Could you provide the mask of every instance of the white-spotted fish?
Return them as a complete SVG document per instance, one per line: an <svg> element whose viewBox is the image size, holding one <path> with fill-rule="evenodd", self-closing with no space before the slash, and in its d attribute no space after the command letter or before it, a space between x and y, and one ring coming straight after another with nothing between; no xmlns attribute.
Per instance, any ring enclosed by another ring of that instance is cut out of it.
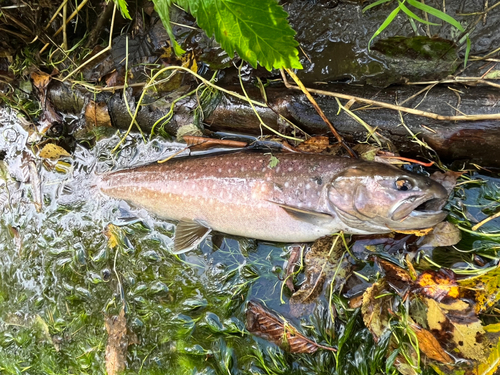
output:
<svg viewBox="0 0 500 375"><path fill-rule="evenodd" d="M278 161L276 165L271 164L272 155L254 152L233 153L173 159L163 164L157 163L133 169L119 171L100 176L98 186L104 194L144 208L158 217L178 221L174 242L174 252L178 253L186 251L194 247L213 230L229 234L277 242L308 242L339 231L352 234L370 234L385 233L394 230L411 230L431 227L445 219L447 213L441 210L445 203L448 195L443 186L427 177L411 173L385 164L317 154L274 154Z"/></svg>

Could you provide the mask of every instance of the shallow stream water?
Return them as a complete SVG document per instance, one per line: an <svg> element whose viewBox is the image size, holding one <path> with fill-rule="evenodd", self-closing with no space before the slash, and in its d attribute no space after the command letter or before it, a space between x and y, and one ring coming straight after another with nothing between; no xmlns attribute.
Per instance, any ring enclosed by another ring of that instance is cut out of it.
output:
<svg viewBox="0 0 500 375"><path fill-rule="evenodd" d="M129 207L126 203L103 197L92 186L95 173L142 164L163 158L179 149L179 145L157 140L144 144L139 136L134 136L115 155L110 152L119 140L116 135L101 140L92 148L77 146L72 156L55 163L36 158L26 146L28 135L11 115L5 117L0 132L0 148L2 152L0 193L0 372L8 374L94 374L105 373L105 355L107 336L104 322L107 316L117 315L124 305L130 332L127 360L129 373L207 374L264 373L333 373L334 354L320 351L310 356L291 356L263 340L250 335L244 328L246 301L255 300L262 302L308 332L321 331L316 338L324 341L331 324L325 309L300 319L290 317L289 293L282 290L283 268L289 254L289 246L221 236L215 236L203 243L199 249L177 256L171 253L174 224L152 217L145 211ZM486 191L483 183L466 183L448 204L458 222L465 209L479 221L499 206L495 195L500 179L488 178ZM428 255L437 262L451 259L447 267L465 267L472 261L470 249L495 259L500 236L486 239L465 233L464 240L454 249L441 249ZM355 367L373 348L369 332L363 328L359 317L355 318L359 329L356 334L363 344L353 346L345 361ZM106 232L111 223L119 246L110 246ZM487 223L484 229L498 232L499 219ZM337 336L341 336L347 321L336 324ZM370 277L375 271L368 266L365 273ZM484 194L491 190L494 200ZM281 358L282 363L275 363L276 358Z"/></svg>

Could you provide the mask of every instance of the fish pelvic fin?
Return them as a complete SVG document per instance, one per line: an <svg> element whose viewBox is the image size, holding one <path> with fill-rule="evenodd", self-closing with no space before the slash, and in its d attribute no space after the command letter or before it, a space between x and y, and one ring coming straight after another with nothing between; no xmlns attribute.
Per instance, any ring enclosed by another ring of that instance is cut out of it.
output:
<svg viewBox="0 0 500 375"><path fill-rule="evenodd" d="M178 224L176 228L174 239L174 245L173 254L181 254L186 252L194 248L202 242L208 235L208 234L213 230L200 220L196 220L182 219Z"/></svg>

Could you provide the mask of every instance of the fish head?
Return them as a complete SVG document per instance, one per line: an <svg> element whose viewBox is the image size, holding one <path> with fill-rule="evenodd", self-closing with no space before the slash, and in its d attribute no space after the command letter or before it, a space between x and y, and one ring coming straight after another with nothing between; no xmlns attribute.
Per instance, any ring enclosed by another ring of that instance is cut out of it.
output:
<svg viewBox="0 0 500 375"><path fill-rule="evenodd" d="M381 233L393 230L412 230L432 227L445 219L448 214L442 210L447 200L449 194L441 184L427 177L409 172L381 163L361 163L348 169L336 176L329 187L328 198L330 206L347 226L354 228L353 233Z"/></svg>

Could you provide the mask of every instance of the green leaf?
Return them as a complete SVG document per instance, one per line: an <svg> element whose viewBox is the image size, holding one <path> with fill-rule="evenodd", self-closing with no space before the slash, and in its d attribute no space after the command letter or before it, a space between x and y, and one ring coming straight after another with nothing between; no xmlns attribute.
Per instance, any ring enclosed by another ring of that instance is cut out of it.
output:
<svg viewBox="0 0 500 375"><path fill-rule="evenodd" d="M126 0L114 0L114 2L119 9L123 17L127 19L132 19L129 13Z"/></svg>
<svg viewBox="0 0 500 375"><path fill-rule="evenodd" d="M407 0L410 5L414 6L414 7L430 14L452 25L462 32L464 31L464 29L461 24L452 17L441 11L437 9L427 5L421 3L415 0Z"/></svg>
<svg viewBox="0 0 500 375"><path fill-rule="evenodd" d="M393 0L377 0L377 1L365 7L362 11L364 12L372 8L387 2L391 1Z"/></svg>
<svg viewBox="0 0 500 375"><path fill-rule="evenodd" d="M368 46L368 51L370 48L370 46L373 39L377 36L386 28L387 28L397 15L401 9L398 5L398 7L392 11L382 24L373 35L369 41Z"/></svg>
<svg viewBox="0 0 500 375"><path fill-rule="evenodd" d="M294 38L295 32L289 25L287 19L288 15L280 5L274 0L255 0L250 2L242 0L173 0L190 12L196 19L198 24L210 37L214 35L216 40L227 53L232 56L235 50L242 59L256 67L258 63L270 71L274 68L303 68L298 59L297 43Z"/></svg>
<svg viewBox="0 0 500 375"><path fill-rule="evenodd" d="M179 56L183 55L185 52L177 42L175 39L170 22L170 15L169 10L173 0L153 0L154 6L157 12L170 39L172 47L176 55ZM118 1L124 1L120 0Z"/></svg>
<svg viewBox="0 0 500 375"><path fill-rule="evenodd" d="M400 7L407 16L411 18L409 19L414 19L424 24L436 26L440 26L439 24L433 23L425 20L421 18L414 13L405 6L404 4L405 3L398 0L399 4Z"/></svg>

